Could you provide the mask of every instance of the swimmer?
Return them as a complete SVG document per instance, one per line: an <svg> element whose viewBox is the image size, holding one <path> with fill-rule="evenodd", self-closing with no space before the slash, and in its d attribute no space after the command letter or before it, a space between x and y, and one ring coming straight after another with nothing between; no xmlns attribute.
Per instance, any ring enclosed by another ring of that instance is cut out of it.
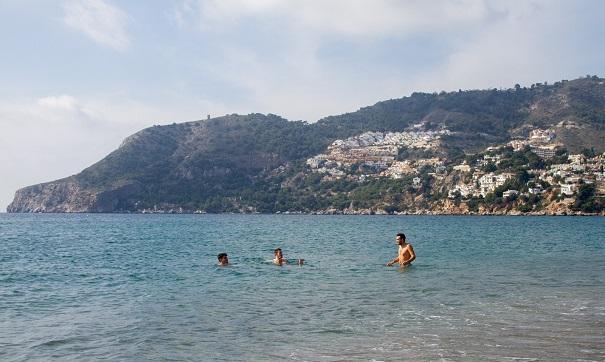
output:
<svg viewBox="0 0 605 362"><path fill-rule="evenodd" d="M281 248L276 248L274 251L274 256L273 263L280 266L288 262L283 258L283 254Z"/></svg>
<svg viewBox="0 0 605 362"><path fill-rule="evenodd" d="M229 262L227 253L221 253L217 255L218 261L218 265L221 266L225 266L229 265Z"/></svg>
<svg viewBox="0 0 605 362"><path fill-rule="evenodd" d="M398 245L398 257L387 263L386 266L391 266L396 263L399 263L400 267L404 267L410 264L415 260L416 256L413 248L411 244L406 243L406 238L404 233L398 233L396 237L396 241Z"/></svg>
<svg viewBox="0 0 605 362"><path fill-rule="evenodd" d="M274 250L274 256L273 263L280 266L284 264L287 264L288 262L287 260L283 258L283 254L281 248L278 248ZM304 263L304 259L297 259L297 264L302 266Z"/></svg>

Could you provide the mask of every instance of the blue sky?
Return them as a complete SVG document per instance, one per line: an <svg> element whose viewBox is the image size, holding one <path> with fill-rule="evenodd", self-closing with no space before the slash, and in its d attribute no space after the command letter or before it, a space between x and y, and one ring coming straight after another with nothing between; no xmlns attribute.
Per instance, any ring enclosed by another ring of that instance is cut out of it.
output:
<svg viewBox="0 0 605 362"><path fill-rule="evenodd" d="M166 1L70 0L0 0L0 210L11 201L16 188L75 174L115 149L126 136L144 127L234 113L274 113L292 120L315 121L321 117L353 111L381 100L406 96L415 91L432 91L502 87L576 78L587 74L605 76L604 23L605 1L510 0L506 1L477 0L425 1L344 0L307 1L295 0L184 0Z"/></svg>

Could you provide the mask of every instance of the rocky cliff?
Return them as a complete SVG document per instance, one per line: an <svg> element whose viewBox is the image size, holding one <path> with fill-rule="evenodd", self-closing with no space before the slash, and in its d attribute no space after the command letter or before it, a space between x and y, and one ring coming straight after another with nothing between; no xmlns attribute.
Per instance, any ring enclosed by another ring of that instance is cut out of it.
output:
<svg viewBox="0 0 605 362"><path fill-rule="evenodd" d="M17 191L14 200L7 208L7 212L86 212L91 210L95 204L96 196L95 192L82 190L77 182L66 180L58 180L58 181L26 187Z"/></svg>

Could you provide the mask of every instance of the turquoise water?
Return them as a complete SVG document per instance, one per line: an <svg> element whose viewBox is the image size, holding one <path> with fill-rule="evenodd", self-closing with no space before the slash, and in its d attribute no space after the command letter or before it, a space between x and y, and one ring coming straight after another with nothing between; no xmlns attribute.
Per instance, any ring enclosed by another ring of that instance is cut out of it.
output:
<svg viewBox="0 0 605 362"><path fill-rule="evenodd" d="M453 360L542 360L546 361L605 360L605 218L588 217L321 216L278 215L24 215L0 214L0 361L63 360L73 361L106 359L135 361L226 360ZM383 264L396 256L395 232L404 231L419 256L413 266L403 270ZM278 267L269 263L274 247L282 247L286 259L304 258L307 264ZM216 267L216 253L228 251L232 267Z"/></svg>

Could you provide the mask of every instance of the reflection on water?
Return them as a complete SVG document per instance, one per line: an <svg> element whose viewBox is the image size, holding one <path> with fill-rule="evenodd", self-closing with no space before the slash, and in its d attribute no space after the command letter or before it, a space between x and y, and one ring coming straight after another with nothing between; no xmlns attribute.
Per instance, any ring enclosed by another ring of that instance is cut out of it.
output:
<svg viewBox="0 0 605 362"><path fill-rule="evenodd" d="M506 217L420 217L221 215L0 215L0 360L83 360L97 359L142 360L445 360L604 360L605 325L604 218ZM383 265L397 254L394 233L404 230L419 256L413 266L401 270ZM281 247L287 259L305 258L305 266L271 264L274 248ZM216 266L218 252L229 252L230 267Z"/></svg>

